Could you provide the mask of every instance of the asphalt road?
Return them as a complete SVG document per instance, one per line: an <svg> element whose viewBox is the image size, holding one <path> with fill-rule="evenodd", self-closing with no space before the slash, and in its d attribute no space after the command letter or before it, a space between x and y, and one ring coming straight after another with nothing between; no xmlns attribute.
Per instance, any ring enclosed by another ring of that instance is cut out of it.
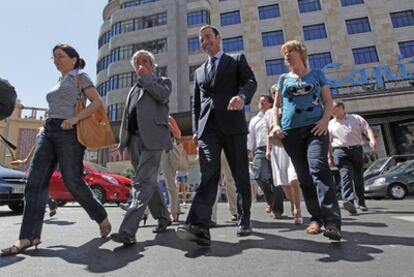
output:
<svg viewBox="0 0 414 277"><path fill-rule="evenodd" d="M151 232L157 222L150 217L145 227L139 229L137 236L138 242L135 246L125 247L108 240L99 238L98 224L90 221L83 209L74 204L59 208L57 215L51 219L45 214L42 237L43 242L37 250L32 249L13 257L0 257L0 276L181 276L315 276L414 276L414 196L402 201L383 200L377 201L367 201L370 211L351 217L342 209L344 239L340 242L331 242L321 235L307 235L304 230L306 225L294 226L288 205L285 201L287 219L275 220L265 213L263 203L254 203L252 209L254 232L252 236L241 238L236 237L234 224L229 221L230 216L226 204L221 202L218 209L219 226L211 230L213 242L210 249L198 247L194 244L179 240L174 233L176 226L172 226L166 233L155 235ZM22 216L10 213L7 207L0 207L0 248L9 246L17 239ZM116 206L106 205L115 231L121 222L124 212Z"/></svg>

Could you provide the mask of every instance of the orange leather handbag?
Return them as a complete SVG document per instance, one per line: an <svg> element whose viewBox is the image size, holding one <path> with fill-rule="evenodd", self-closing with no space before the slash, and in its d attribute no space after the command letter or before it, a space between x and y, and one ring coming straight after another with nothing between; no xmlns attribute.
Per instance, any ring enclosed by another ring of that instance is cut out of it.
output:
<svg viewBox="0 0 414 277"><path fill-rule="evenodd" d="M93 149L104 148L108 147L114 144L115 140L109 121L108 116L102 103L102 105L92 115L78 122L76 125L77 138L80 143L89 149ZM86 106L86 96L83 92L81 86L81 80L79 74L76 78L78 91L78 95L76 103L76 112L77 114L83 110Z"/></svg>

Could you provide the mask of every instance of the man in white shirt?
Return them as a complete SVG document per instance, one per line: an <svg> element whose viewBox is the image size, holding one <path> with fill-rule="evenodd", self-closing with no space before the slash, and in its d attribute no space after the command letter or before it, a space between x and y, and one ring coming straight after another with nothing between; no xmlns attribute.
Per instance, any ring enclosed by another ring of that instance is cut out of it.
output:
<svg viewBox="0 0 414 277"><path fill-rule="evenodd" d="M253 169L256 181L264 193L266 204L267 202L266 212L272 212L275 219L279 219L282 218L283 210L283 192L279 186L275 187L273 183L271 163L270 160L266 159L266 147L268 134L268 130L265 118L265 114L273 105L273 100L271 96L267 95L261 95L258 103L259 113L250 120L249 127L249 131L247 143L249 158L253 160Z"/></svg>
<svg viewBox="0 0 414 277"><path fill-rule="evenodd" d="M373 131L365 119L356 114L350 114L346 113L344 103L335 101L333 104L333 109L332 114L334 118L330 120L328 128L329 130L331 146L328 156L330 165L335 164L339 170L344 208L352 215L357 213L354 202L357 198L360 211L367 211L368 209L365 204L364 193L363 168L363 135L369 136L370 146L373 150L376 148L376 139Z"/></svg>

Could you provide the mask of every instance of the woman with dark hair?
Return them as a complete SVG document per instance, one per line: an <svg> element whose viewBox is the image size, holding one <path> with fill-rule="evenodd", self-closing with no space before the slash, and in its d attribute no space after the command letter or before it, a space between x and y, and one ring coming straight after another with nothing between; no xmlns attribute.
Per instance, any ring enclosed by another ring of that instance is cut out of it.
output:
<svg viewBox="0 0 414 277"><path fill-rule="evenodd" d="M340 240L342 236L341 231L341 215L327 158L329 145L328 123L330 119L333 103L329 88L324 73L320 70L310 69L307 65L307 50L303 42L293 40L285 43L281 48L281 52L284 57L285 63L289 69L289 73L281 75L277 84L273 113L274 117L274 124L270 136L275 135L282 139L282 144L291 159L299 179L307 209L311 215L311 222L307 228L307 234L320 234L322 226L326 227L323 235L333 240Z"/></svg>
<svg viewBox="0 0 414 277"><path fill-rule="evenodd" d="M54 63L61 76L58 82L46 96L49 106L48 117L39 136L33 159L30 165L28 178L25 190L25 205L19 239L10 247L1 250L2 255L15 255L30 247L37 247L41 242L41 233L46 201L48 197L48 187L51 176L58 164L63 176L64 182L68 190L86 211L90 217L98 223L101 237L106 237L112 230L104 208L94 196L88 185L82 179L83 169L83 159L85 147L78 142L76 134L76 124L80 121L87 118L102 105L99 95L88 75L79 71L85 67L85 62L74 48L66 44L58 44L53 49L53 57ZM80 78L80 85L84 93L90 101L90 105L79 113L75 113L75 105L78 94L77 83L77 78Z"/></svg>

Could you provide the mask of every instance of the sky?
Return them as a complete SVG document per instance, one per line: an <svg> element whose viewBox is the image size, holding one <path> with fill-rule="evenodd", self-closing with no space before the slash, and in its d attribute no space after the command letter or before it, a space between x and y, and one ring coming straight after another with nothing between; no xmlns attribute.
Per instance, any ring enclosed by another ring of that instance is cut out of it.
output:
<svg viewBox="0 0 414 277"><path fill-rule="evenodd" d="M52 48L58 43L67 43L75 48L86 62L86 66L84 70L95 83L96 69L96 63L98 52L98 40L100 27L103 22L102 15L103 9L108 1L104 0L52 0L30 1L2 1L0 3L0 32L1 36L0 45L0 77L9 81L15 88L19 98L25 107L34 107L47 108L46 94L57 82L60 75L53 63L52 56Z"/></svg>

